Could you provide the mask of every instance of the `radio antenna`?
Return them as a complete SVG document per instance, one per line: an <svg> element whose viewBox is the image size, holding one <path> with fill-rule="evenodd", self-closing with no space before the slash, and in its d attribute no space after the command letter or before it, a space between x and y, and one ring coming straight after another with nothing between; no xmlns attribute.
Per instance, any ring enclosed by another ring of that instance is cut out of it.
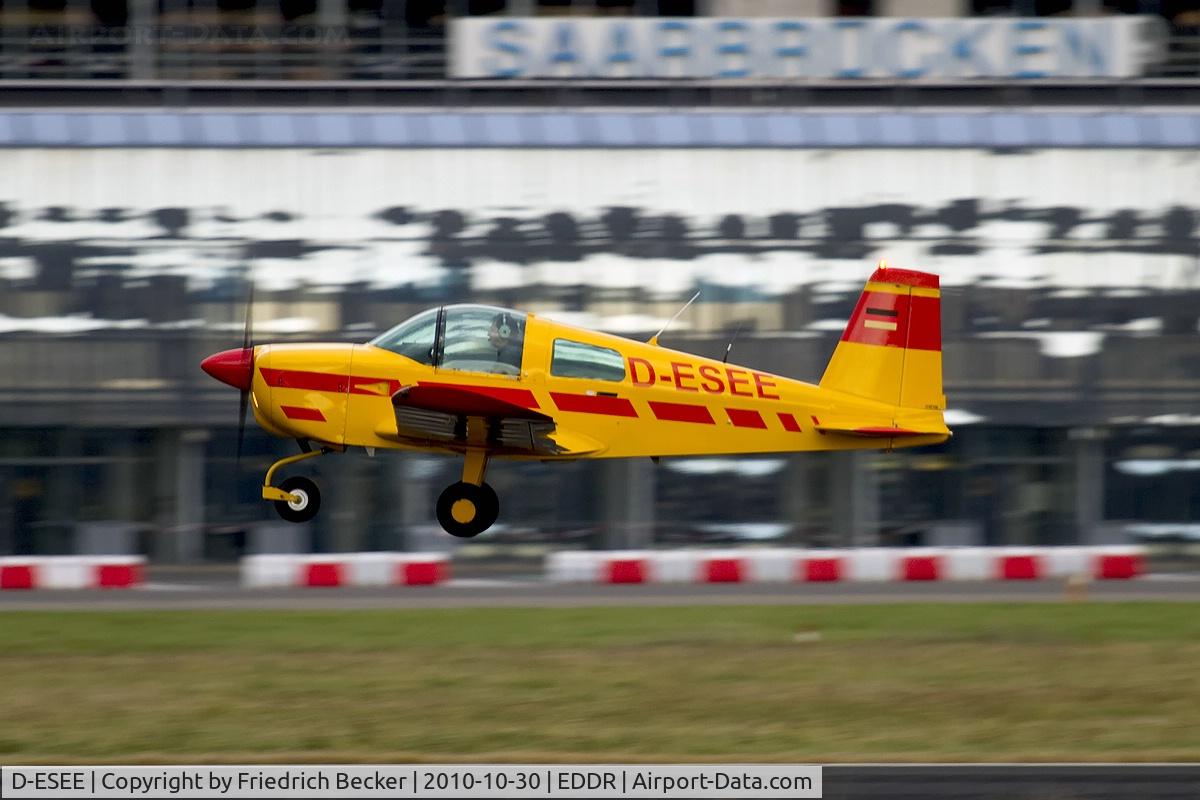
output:
<svg viewBox="0 0 1200 800"><path fill-rule="evenodd" d="M743 325L743 321L740 320L728 344L721 362L726 364L732 347Z"/></svg>
<svg viewBox="0 0 1200 800"><path fill-rule="evenodd" d="M657 346L659 338L676 319L699 297L701 292L697 291L671 319L649 340L649 344Z"/></svg>

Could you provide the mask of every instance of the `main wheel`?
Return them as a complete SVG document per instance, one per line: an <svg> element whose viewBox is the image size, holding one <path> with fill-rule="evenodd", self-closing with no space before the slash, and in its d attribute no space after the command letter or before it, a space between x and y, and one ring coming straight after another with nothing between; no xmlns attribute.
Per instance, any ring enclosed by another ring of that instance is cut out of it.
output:
<svg viewBox="0 0 1200 800"><path fill-rule="evenodd" d="M286 479L278 486L281 490L297 497L297 501L275 501L274 505L280 517L289 522L300 523L308 521L315 517L320 508L321 500L319 489L315 483L308 478L296 476Z"/></svg>
<svg viewBox="0 0 1200 800"><path fill-rule="evenodd" d="M499 502L495 491L486 483L478 486L463 482L458 482L444 489L437 502L436 511L438 520L445 531L459 538L471 538L488 529L497 519L499 512Z"/></svg>

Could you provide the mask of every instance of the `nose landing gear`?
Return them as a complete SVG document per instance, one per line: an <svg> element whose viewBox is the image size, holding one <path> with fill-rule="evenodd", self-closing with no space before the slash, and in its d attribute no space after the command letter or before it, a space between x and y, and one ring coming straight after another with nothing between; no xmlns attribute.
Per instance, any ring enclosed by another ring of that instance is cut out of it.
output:
<svg viewBox="0 0 1200 800"><path fill-rule="evenodd" d="M334 451L329 448L322 448L318 450L312 450L278 460L267 470L262 491L262 498L273 502L276 510L280 517L288 522L299 523L311 520L320 511L321 495L317 485L310 479L298 476L286 479L277 487L271 485L274 476L279 468L310 458L317 457Z"/></svg>

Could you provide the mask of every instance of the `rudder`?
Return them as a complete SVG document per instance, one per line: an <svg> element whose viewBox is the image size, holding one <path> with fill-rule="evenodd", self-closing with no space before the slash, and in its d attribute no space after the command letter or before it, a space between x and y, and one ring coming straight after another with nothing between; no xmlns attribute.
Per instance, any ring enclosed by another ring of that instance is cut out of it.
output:
<svg viewBox="0 0 1200 800"><path fill-rule="evenodd" d="M940 282L937 275L912 270L889 268L881 263L869 279L820 382L821 387L909 409L944 410L946 403L943 395L940 314Z"/></svg>

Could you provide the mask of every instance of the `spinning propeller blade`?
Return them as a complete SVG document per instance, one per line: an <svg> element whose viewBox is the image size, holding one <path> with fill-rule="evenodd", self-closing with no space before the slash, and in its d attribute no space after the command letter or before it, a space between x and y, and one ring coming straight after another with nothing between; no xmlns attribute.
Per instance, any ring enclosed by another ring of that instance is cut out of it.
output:
<svg viewBox="0 0 1200 800"><path fill-rule="evenodd" d="M249 365L249 374L253 376L253 364L254 354L252 338L252 314L254 295L254 285L251 279L248 293L242 350L242 357ZM240 466L240 462L245 431L246 417L249 398L249 387L240 390L239 407L239 420L235 464Z"/></svg>

